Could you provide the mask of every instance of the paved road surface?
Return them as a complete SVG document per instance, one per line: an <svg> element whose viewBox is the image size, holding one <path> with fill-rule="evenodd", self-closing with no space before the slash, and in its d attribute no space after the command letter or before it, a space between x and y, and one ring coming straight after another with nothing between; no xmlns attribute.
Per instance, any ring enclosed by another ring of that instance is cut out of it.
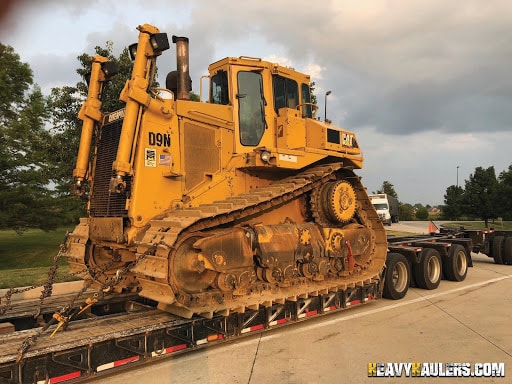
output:
<svg viewBox="0 0 512 384"><path fill-rule="evenodd" d="M423 234L429 234L429 227L430 221L403 221L399 223L394 223L390 226L384 226L388 230L404 232L409 232ZM434 224L439 227L447 221L435 221Z"/></svg>

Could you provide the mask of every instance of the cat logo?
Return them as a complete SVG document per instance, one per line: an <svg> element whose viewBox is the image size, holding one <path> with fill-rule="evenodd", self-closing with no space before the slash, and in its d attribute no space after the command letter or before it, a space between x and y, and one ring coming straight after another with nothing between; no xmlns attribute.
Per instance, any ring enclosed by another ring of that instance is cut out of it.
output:
<svg viewBox="0 0 512 384"><path fill-rule="evenodd" d="M342 133L342 143L344 146L353 147L354 137L354 135L352 134Z"/></svg>

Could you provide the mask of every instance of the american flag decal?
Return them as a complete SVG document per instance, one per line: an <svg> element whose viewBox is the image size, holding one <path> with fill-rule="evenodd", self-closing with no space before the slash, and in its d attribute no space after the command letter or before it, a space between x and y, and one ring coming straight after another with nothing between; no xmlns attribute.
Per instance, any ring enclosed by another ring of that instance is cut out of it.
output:
<svg viewBox="0 0 512 384"><path fill-rule="evenodd" d="M159 157L159 164L162 165L170 165L171 163L171 157L170 155L160 154Z"/></svg>

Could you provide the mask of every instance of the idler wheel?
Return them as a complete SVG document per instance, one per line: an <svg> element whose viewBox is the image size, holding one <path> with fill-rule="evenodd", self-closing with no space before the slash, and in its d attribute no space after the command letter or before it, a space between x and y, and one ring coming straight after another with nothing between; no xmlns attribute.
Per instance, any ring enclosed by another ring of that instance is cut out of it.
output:
<svg viewBox="0 0 512 384"><path fill-rule="evenodd" d="M121 255L113 249L107 247L103 247L90 245L86 247L86 252L84 262L87 267L87 271L93 280L101 285L106 285L111 284L116 277L116 272L126 267L127 263L126 261L122 261Z"/></svg>
<svg viewBox="0 0 512 384"><path fill-rule="evenodd" d="M197 258L198 250L193 247L193 244L203 236L193 235L183 240L177 247L176 251L171 255L170 266L170 272L172 280L177 287L179 289L189 293L198 293L204 291L214 282L217 272L208 269L202 268Z"/></svg>

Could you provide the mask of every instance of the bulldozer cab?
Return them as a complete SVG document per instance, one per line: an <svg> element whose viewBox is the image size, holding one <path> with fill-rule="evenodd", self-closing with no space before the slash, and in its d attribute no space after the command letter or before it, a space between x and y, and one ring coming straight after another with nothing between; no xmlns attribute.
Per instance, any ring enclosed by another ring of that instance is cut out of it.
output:
<svg viewBox="0 0 512 384"><path fill-rule="evenodd" d="M209 102L214 104L229 105L234 106L234 116L238 129L237 152L253 151L249 147L275 146L275 123L281 109L290 109L297 112L301 118L313 118L313 108L309 85L310 77L301 73L255 58L242 57L238 58L227 58L211 65L209 69L211 78ZM284 110L280 112L285 114Z"/></svg>
<svg viewBox="0 0 512 384"><path fill-rule="evenodd" d="M348 165L357 168L362 168L362 156L354 134L325 122L315 119L316 106L312 102L309 76L288 68L256 58L243 56L238 58L226 58L209 66L210 81L209 104L231 106L235 129L234 154L245 154L254 161L248 162L255 167L266 167L271 166L290 169L300 169L327 158L344 158Z"/></svg>

